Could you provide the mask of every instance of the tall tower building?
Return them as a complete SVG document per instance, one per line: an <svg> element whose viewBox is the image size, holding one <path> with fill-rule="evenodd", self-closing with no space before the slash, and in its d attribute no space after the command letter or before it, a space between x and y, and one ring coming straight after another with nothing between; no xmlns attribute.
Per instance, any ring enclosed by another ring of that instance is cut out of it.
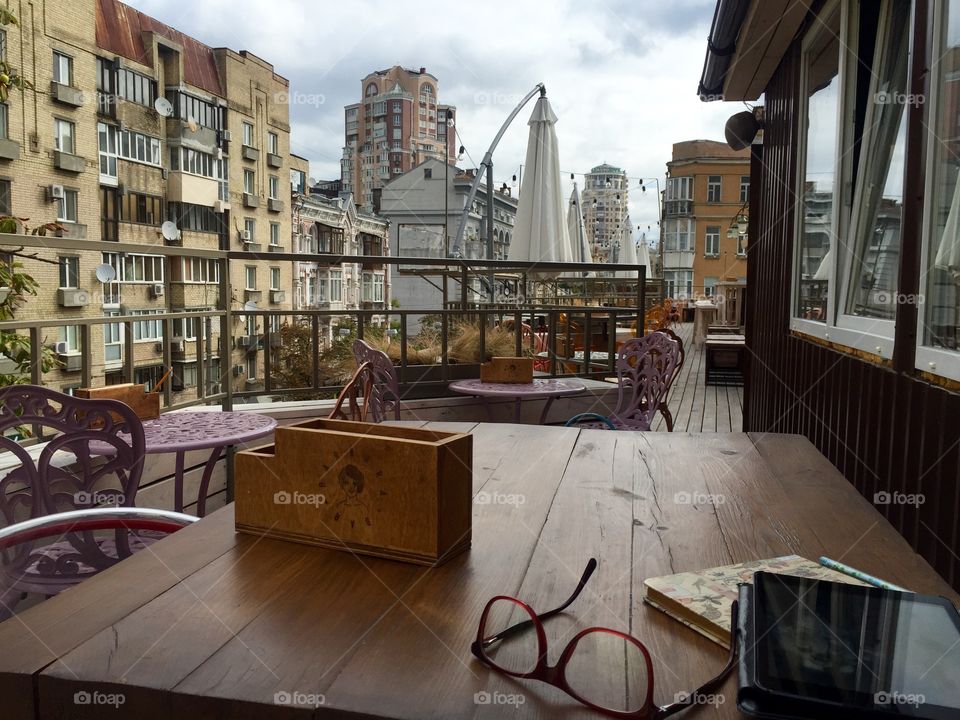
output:
<svg viewBox="0 0 960 720"><path fill-rule="evenodd" d="M455 120L455 107L439 103L439 84L437 78L424 69L410 70L395 66L389 69L372 72L361 81L361 102L345 106L345 142L341 166L342 190L353 194L355 202L367 211L374 209L374 193L392 178L400 175L430 158L455 162L455 133L448 130L448 120Z"/></svg>
<svg viewBox="0 0 960 720"><path fill-rule="evenodd" d="M608 164L604 163L593 168L585 177L585 182L582 198L585 230L595 262L615 262L615 248L621 236L622 227L628 220L628 181L625 170Z"/></svg>

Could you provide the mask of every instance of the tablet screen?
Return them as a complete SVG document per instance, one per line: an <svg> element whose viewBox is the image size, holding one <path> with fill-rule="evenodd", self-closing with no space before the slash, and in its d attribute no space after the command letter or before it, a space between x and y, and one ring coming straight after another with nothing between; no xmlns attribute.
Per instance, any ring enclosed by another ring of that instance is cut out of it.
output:
<svg viewBox="0 0 960 720"><path fill-rule="evenodd" d="M888 707L901 714L924 717L924 707L960 708L960 619L946 600L865 587L758 572L756 579L757 676L761 685L772 691L866 707Z"/></svg>

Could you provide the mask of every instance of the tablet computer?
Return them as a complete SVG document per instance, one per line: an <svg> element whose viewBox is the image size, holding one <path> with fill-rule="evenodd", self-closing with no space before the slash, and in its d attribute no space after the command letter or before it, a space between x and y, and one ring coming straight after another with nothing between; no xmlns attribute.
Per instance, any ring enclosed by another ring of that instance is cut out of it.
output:
<svg viewBox="0 0 960 720"><path fill-rule="evenodd" d="M747 608L741 610L741 674L738 701L745 712L759 716L783 718L876 717L894 716L922 720L960 719L960 616L948 599L762 572L757 572L752 589L745 593Z"/></svg>

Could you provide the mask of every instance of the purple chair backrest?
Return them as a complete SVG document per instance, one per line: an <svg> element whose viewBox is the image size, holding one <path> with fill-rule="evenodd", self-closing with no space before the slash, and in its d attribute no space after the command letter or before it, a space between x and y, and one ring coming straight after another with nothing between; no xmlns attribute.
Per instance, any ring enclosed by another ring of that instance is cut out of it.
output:
<svg viewBox="0 0 960 720"><path fill-rule="evenodd" d="M619 390L617 407L612 416L623 425L640 430L649 430L651 423L675 376L675 369L679 362L680 345L664 333L655 332L644 336L627 340L620 349L616 363Z"/></svg>
<svg viewBox="0 0 960 720"><path fill-rule="evenodd" d="M385 353L372 347L362 340L357 339L353 345L353 353L358 369L365 363L369 364L373 377L369 395L364 397L364 403L367 407L366 414L368 421L379 422L388 419L388 415L392 413L395 420L400 420L400 395L398 378L393 363Z"/></svg>
<svg viewBox="0 0 960 720"><path fill-rule="evenodd" d="M142 421L129 406L116 400L76 398L44 387L29 385L15 385L0 390L0 451L9 453L14 467L0 479L0 513L7 524L58 512L80 509L106 504L132 507L142 474L145 444ZM35 461L24 446L5 434L11 430L23 426L51 435Z"/></svg>

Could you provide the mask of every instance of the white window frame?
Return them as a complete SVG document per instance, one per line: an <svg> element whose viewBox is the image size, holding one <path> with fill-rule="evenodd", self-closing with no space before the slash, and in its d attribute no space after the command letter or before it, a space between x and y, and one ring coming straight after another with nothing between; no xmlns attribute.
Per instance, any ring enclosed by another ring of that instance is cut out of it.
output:
<svg viewBox="0 0 960 720"><path fill-rule="evenodd" d="M9 108L8 103L0 102L0 139L9 139Z"/></svg>
<svg viewBox="0 0 960 720"><path fill-rule="evenodd" d="M242 145L250 147L255 147L253 142L254 138L254 124L243 120L242 125Z"/></svg>
<svg viewBox="0 0 960 720"><path fill-rule="evenodd" d="M113 369L122 366L123 360L123 351L124 325L120 323L105 323L103 327L104 351L104 364L105 368ZM105 312L105 316L117 316L121 313L115 310L110 312ZM117 357L109 357L114 353Z"/></svg>
<svg viewBox="0 0 960 720"><path fill-rule="evenodd" d="M270 222L270 228L269 245L276 247L280 247L280 224L275 222Z"/></svg>
<svg viewBox="0 0 960 720"><path fill-rule="evenodd" d="M846 112L852 103L853 86L851 82L857 61L851 48L856 46L854 35L857 30L856 18L850 0L831 0L821 10L817 20L802 40L800 66L800 97L797 109L797 117L807 117L807 52L820 33L830 32L824 21L839 5L840 9L840 46L838 70L839 86L836 124L835 171L830 237L831 248L825 323L795 316L800 290L798 268L801 250L800 238L803 230L803 203L799 201L794 218L794 251L791 268L790 330L844 347L862 351L889 361L893 354L893 333L888 337L838 324L838 304L840 288L838 284L841 263L846 264L846 255L838 238L847 237L850 224L846 204L848 197L847 181L851 176L845 170L852 160L844 150L852 140L851 113ZM797 164L796 187L802 188L806 178L807 129L805 124L798 133L797 156L802 159ZM866 323L877 323L872 319L866 319Z"/></svg>
<svg viewBox="0 0 960 720"><path fill-rule="evenodd" d="M71 56L59 50L53 50L53 80L61 85L68 86L73 86L74 74L74 58ZM66 72L67 78L63 77L64 69Z"/></svg>
<svg viewBox="0 0 960 720"><path fill-rule="evenodd" d="M134 343L158 342L163 340L163 320L145 320L132 322L133 340ZM162 309L157 310L149 309L140 309L136 310L129 310L128 314L135 316L146 316L163 314L166 311Z"/></svg>
<svg viewBox="0 0 960 720"><path fill-rule="evenodd" d="M330 269L330 302L343 303L343 271L340 269Z"/></svg>
<svg viewBox="0 0 960 720"><path fill-rule="evenodd" d="M77 190L71 189L65 189L63 198L55 201L58 222L77 223L78 219L79 194Z"/></svg>
<svg viewBox="0 0 960 720"><path fill-rule="evenodd" d="M926 302L918 307L918 325L915 360L915 368L920 371L960 382L960 349L953 350L925 345ZM934 198L937 173L935 154L928 151L926 159L923 225L920 265L922 282L918 291L926 297L928 290L927 278L930 266L930 250L935 218ZM944 62L938 62L931 70L929 82L930 92L927 121L927 148L935 147L940 141L937 135L941 98L941 85L946 70ZM946 34L946 25L949 3L938 3L933 10L933 29L932 52L939 53L933 57L943 57ZM960 318L955 317L954 322L960 322Z"/></svg>
<svg viewBox="0 0 960 720"><path fill-rule="evenodd" d="M279 155L279 137L277 133L271 132L267 132L267 152L275 155Z"/></svg>
<svg viewBox="0 0 960 720"><path fill-rule="evenodd" d="M61 152L72 155L76 154L76 125L74 122L60 118L54 118L54 129L55 149ZM69 149L66 149L67 144L66 140L69 140ZM65 134L64 130L68 131Z"/></svg>
<svg viewBox="0 0 960 720"><path fill-rule="evenodd" d="M281 276L281 268L278 266L271 266L269 270L270 290L280 290Z"/></svg>
<svg viewBox="0 0 960 720"><path fill-rule="evenodd" d="M243 169L243 185L245 194L254 195L256 194L256 180L255 171L251 169Z"/></svg>
<svg viewBox="0 0 960 720"><path fill-rule="evenodd" d="M123 259L123 270L121 282L132 284L144 284L149 285L162 283L165 281L164 266L164 255L158 255L134 253L127 253ZM132 260L134 278L128 277L126 270L128 260ZM149 261L154 277L151 279L146 279L146 266ZM137 279L138 274L141 279Z"/></svg>
<svg viewBox="0 0 960 720"><path fill-rule="evenodd" d="M275 175L270 175L268 178L268 199L278 199L279 195L279 177Z"/></svg>
<svg viewBox="0 0 960 720"><path fill-rule="evenodd" d="M723 175L707 175L707 191L706 202L712 204L718 204L722 202L722 195ZM715 185L716 189L716 199L711 199L711 195ZM717 183L712 182L712 178L717 178Z"/></svg>
<svg viewBox="0 0 960 720"><path fill-rule="evenodd" d="M65 325L59 327L58 334L58 341L67 343L67 354L75 354L80 352L79 339L79 326L75 325Z"/></svg>
<svg viewBox="0 0 960 720"><path fill-rule="evenodd" d="M116 126L98 121L98 141L99 177L101 184L114 185L118 184L118 161L119 157L118 150L118 134ZM103 172L105 163L107 172Z"/></svg>
<svg viewBox="0 0 960 720"><path fill-rule="evenodd" d="M246 242L255 243L256 241L256 223L255 219L249 218L244 218L244 228L245 232L249 232L250 236L250 240Z"/></svg>
<svg viewBox="0 0 960 720"><path fill-rule="evenodd" d="M722 233L722 226L708 226L705 228L704 243L704 256L710 258L716 258L720 256L720 240ZM711 250L710 237L714 238L712 252ZM711 232L711 228L717 228L716 233Z"/></svg>
<svg viewBox="0 0 960 720"><path fill-rule="evenodd" d="M80 285L80 260L79 256L65 256L58 257L58 272L59 289L79 289Z"/></svg>
<svg viewBox="0 0 960 720"><path fill-rule="evenodd" d="M253 291L257 289L257 270L256 266L245 266L244 271L244 286L245 290Z"/></svg>

